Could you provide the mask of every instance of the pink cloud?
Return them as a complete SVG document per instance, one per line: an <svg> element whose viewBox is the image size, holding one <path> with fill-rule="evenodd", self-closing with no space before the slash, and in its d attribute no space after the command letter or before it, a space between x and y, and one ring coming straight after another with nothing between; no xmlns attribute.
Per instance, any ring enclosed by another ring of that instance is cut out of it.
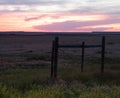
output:
<svg viewBox="0 0 120 98"><path fill-rule="evenodd" d="M111 27L89 27L83 28L85 27L77 29L81 31L87 31L85 32L90 31L110 31L115 28Z"/></svg>
<svg viewBox="0 0 120 98"><path fill-rule="evenodd" d="M69 31L67 30L71 31L69 30L75 30L76 27L79 26L79 22L69 21L65 21L67 22L59 22L47 25L43 25L39 26L38 24L38 26L34 26L35 29L42 30L55 31L53 30L60 31Z"/></svg>
<svg viewBox="0 0 120 98"><path fill-rule="evenodd" d="M38 14L35 16L26 17L24 20L26 21L30 21L43 19L50 17L50 18L55 19L61 18L62 15L60 13L59 15L53 14L44 14L40 15Z"/></svg>
<svg viewBox="0 0 120 98"><path fill-rule="evenodd" d="M4 13L0 12L0 30L3 31L22 31L52 31L50 32L57 31L69 31L67 32L72 31L106 31L110 30L119 31L120 29L120 18L118 15L114 16L116 15L111 16L101 15L94 14L96 15L84 14L48 14L32 13Z"/></svg>
<svg viewBox="0 0 120 98"><path fill-rule="evenodd" d="M39 17L32 17L28 18L25 18L25 21L30 21L39 19Z"/></svg>
<svg viewBox="0 0 120 98"><path fill-rule="evenodd" d="M89 29L90 32L91 30L94 31L102 31L110 29L113 29L113 27L109 26L111 27L106 26L108 27L97 27L95 26L103 25L107 25L120 23L120 19L119 18L111 19L113 18L109 18L105 20L88 21L83 21L85 22L77 21L70 21L60 22L56 22L51 24L41 25L33 26L34 29L45 31L76 31L83 30L88 30ZM85 29L85 27L89 27L89 26L93 28L87 28Z"/></svg>

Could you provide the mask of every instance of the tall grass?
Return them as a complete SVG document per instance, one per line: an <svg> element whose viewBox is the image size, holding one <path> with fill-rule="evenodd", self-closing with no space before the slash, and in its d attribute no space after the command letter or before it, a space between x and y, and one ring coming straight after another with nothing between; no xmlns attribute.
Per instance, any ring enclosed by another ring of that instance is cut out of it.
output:
<svg viewBox="0 0 120 98"><path fill-rule="evenodd" d="M93 87L86 87L86 86L82 88L78 87L77 88L72 86L70 87L66 87L59 85L55 85L47 87L44 87L39 85L36 87L34 87L24 92L19 91L19 90L12 87L8 87L4 85L0 85L0 98L94 98L92 97L99 98L119 98L120 96L120 86L112 85L114 86L105 86L107 85L101 86L97 85Z"/></svg>
<svg viewBox="0 0 120 98"><path fill-rule="evenodd" d="M100 58L96 58L90 57L92 58L86 58L86 60L84 72L80 72L80 65L79 56L65 55L67 56L60 57L59 63L58 66L58 76L56 81L51 80L50 77L50 66L39 67L39 69L36 65L35 68L31 67L27 69L28 68L19 67L21 66L15 68L1 69L0 72L0 98L95 98L120 98L120 78L119 73L120 75L120 69L119 65L120 63L119 58L106 58L105 67L105 73L100 73ZM49 61L48 57L37 56L33 56L31 57L27 57L26 61L27 60L40 60Z"/></svg>

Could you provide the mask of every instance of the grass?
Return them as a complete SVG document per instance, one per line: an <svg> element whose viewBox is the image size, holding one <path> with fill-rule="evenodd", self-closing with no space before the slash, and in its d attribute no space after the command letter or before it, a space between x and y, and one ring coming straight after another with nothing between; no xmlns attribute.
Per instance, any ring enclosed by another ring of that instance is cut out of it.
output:
<svg viewBox="0 0 120 98"><path fill-rule="evenodd" d="M120 98L117 96L120 96L120 80L118 75L117 74L118 73L106 73L103 75L99 74L101 73L89 72L83 73L77 72L77 69L67 68L69 69L61 68L59 71L59 76L57 80L55 81L50 80L49 75L49 69L47 68L45 69L14 69L4 70L4 71L0 73L0 98L94 98L92 97L99 98ZM70 71L75 70L72 72ZM110 76L113 75L112 77Z"/></svg>
<svg viewBox="0 0 120 98"><path fill-rule="evenodd" d="M80 72L80 65L79 56L71 55L67 55L63 56L60 56L59 64L58 68L58 77L56 81L51 80L50 77L50 66L48 66L40 67L35 65L35 67L25 68L16 66L16 68L1 69L0 72L0 98L94 98L92 97L99 98L120 98L120 78L119 73L120 75L120 69L119 65L120 63L119 58L106 58L105 67L105 73L100 73L100 58L93 57L87 58L86 59L85 65L84 72ZM35 55L24 56L24 60L28 61L41 60L48 62L50 57L47 55L39 55L41 56Z"/></svg>
<svg viewBox="0 0 120 98"><path fill-rule="evenodd" d="M33 60L39 60L50 61L50 56L48 55L41 55L33 54L35 55L30 55L26 57L27 62L28 61Z"/></svg>
<svg viewBox="0 0 120 98"><path fill-rule="evenodd" d="M120 86L113 85L111 86L103 85L105 86L101 85L103 86L97 85L92 86L94 87L85 87L87 86L81 87L79 87L75 88L77 87L70 85L72 86L68 87L61 85L56 84L56 85L51 86L47 87L44 87L40 85L34 86L32 86L32 88L26 91L22 92L17 89L16 89L12 87L7 87L4 85L0 85L0 97L3 98L94 98L92 97L99 98L119 98L120 96Z"/></svg>
<svg viewBox="0 0 120 98"><path fill-rule="evenodd" d="M119 98L120 94L120 87L116 86L108 87L110 86L96 86L92 88L85 87L81 89L82 88L73 88L75 87L66 88L62 86L57 85L53 85L55 86L49 87L44 88L40 86L36 86L38 87L36 88L33 87L33 88L25 92L24 93L24 94L17 90L11 87L12 88L8 88L5 86L0 86L0 88L3 88L0 91L0 97L3 98L94 98L92 97L99 98Z"/></svg>

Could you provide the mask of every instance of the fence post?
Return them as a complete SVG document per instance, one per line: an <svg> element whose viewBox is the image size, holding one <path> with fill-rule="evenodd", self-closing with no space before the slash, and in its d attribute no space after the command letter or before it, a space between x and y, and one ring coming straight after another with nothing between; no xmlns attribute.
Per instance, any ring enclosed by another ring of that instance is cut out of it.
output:
<svg viewBox="0 0 120 98"><path fill-rule="evenodd" d="M105 53L105 36L103 36L102 39L102 48L101 53L102 51L101 56L101 71L103 74L104 70L104 65Z"/></svg>
<svg viewBox="0 0 120 98"><path fill-rule="evenodd" d="M56 80L57 76L57 72L58 68L57 70L58 64L58 44L59 38L57 37L55 37L55 41L54 45L55 43L55 48L54 61L54 77Z"/></svg>
<svg viewBox="0 0 120 98"><path fill-rule="evenodd" d="M85 49L84 45L85 47L85 42L82 42L82 49L81 62L81 72L83 72L84 64L84 47Z"/></svg>
<svg viewBox="0 0 120 98"><path fill-rule="evenodd" d="M53 78L54 74L54 62L55 56L54 58L55 50L55 41L53 39L52 45L52 49L51 62L51 78Z"/></svg>

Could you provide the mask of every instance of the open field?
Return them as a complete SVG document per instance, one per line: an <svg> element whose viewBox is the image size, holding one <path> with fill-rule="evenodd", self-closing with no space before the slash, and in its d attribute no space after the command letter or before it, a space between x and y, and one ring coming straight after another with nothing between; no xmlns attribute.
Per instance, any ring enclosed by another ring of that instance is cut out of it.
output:
<svg viewBox="0 0 120 98"><path fill-rule="evenodd" d="M94 98L92 97L99 98L120 98L120 36L107 36L106 39L106 48L105 69L105 73L100 73L100 53L101 49L99 48L89 49L85 49L85 66L84 73L80 72L81 54L81 49L60 49L59 52L58 77L56 81L52 81L50 78L51 51L52 41L54 38L54 36L28 36L6 35L1 35L0 38L0 98ZM86 36L88 37L82 36L83 37L77 36L60 36L60 43L65 44L65 43L72 44L81 44L82 41L85 41L86 44L101 44L101 37L97 36Z"/></svg>

